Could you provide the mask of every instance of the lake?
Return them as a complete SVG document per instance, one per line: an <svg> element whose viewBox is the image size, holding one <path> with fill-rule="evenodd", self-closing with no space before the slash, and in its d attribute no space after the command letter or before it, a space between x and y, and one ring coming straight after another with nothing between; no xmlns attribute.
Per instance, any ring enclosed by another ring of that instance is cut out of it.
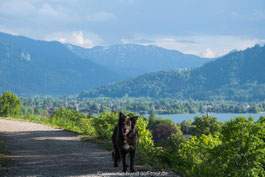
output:
<svg viewBox="0 0 265 177"><path fill-rule="evenodd" d="M251 116L255 118L255 122L256 121L258 120L260 116L265 116L265 113L231 113L209 113L210 116L214 116L218 118L219 121L223 122L228 121L232 118L240 116L248 117L247 118ZM157 117L160 117L172 119L175 123L180 123L184 120L194 119L197 116L201 116L204 114L198 113L196 114L160 114L162 115L158 114L154 115ZM143 115L146 116L148 115Z"/></svg>

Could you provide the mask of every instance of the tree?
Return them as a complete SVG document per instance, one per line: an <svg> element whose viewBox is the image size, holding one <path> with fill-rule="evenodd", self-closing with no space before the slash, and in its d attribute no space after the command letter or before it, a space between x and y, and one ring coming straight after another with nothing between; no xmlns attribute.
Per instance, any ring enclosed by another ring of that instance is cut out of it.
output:
<svg viewBox="0 0 265 177"><path fill-rule="evenodd" d="M196 116L194 122L191 124L195 126L192 131L192 134L199 137L200 136L203 134L207 135L210 134L214 134L218 132L220 132L222 124L221 122L217 121L217 118L213 116L209 116L203 115L202 117Z"/></svg>
<svg viewBox="0 0 265 177"><path fill-rule="evenodd" d="M226 122L222 128L221 135L222 133L221 139L222 143L213 150L211 156L212 156L211 160L207 162L207 166L211 166L213 174L210 176L264 176L265 172L265 143L264 139L265 135L265 124L263 121L255 123L253 118L246 119L245 117L238 117L233 119L228 122Z"/></svg>
<svg viewBox="0 0 265 177"><path fill-rule="evenodd" d="M0 98L0 116L8 117L9 116L17 116L21 114L20 105L21 107L21 100L14 94L9 91L6 91Z"/></svg>
<svg viewBox="0 0 265 177"><path fill-rule="evenodd" d="M154 142L157 146L160 142L167 140L167 138L172 134L174 134L178 131L174 125L166 124L161 124L157 126L152 133Z"/></svg>
<svg viewBox="0 0 265 177"><path fill-rule="evenodd" d="M188 119L190 120L185 120L181 122L180 127L181 125L181 130L183 133L184 134L191 134L192 132L191 133L192 129L192 121L193 123L192 119Z"/></svg>

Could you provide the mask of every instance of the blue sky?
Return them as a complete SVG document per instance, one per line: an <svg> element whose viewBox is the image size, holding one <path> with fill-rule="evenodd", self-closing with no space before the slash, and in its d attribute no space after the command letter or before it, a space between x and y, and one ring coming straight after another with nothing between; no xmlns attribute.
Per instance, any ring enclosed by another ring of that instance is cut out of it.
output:
<svg viewBox="0 0 265 177"><path fill-rule="evenodd" d="M146 45L155 45L170 49L178 50L184 53L190 53L205 57L215 57L223 55L234 49L241 50L259 43L265 43L265 0L22 0L0 0L0 31L13 34L26 36L31 38L45 40L56 40L65 43L70 43L85 47L92 47L98 45L107 45L131 43Z"/></svg>

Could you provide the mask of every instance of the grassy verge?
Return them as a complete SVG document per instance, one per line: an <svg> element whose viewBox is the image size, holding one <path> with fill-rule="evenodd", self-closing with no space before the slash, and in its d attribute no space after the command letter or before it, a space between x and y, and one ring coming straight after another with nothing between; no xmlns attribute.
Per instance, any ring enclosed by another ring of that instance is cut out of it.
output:
<svg viewBox="0 0 265 177"><path fill-rule="evenodd" d="M5 144L4 143L1 139L0 141L0 167L7 167L10 161L6 156Z"/></svg>

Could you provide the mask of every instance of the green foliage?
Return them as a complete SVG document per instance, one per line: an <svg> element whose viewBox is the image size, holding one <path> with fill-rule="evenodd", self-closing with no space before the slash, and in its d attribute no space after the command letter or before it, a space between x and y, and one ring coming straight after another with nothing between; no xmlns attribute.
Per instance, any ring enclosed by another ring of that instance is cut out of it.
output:
<svg viewBox="0 0 265 177"><path fill-rule="evenodd" d="M157 146L163 141L167 140L167 139L171 134L175 134L175 133L180 130L177 130L176 126L168 124L159 124L159 125L155 127L155 128L152 132L153 139L156 146Z"/></svg>
<svg viewBox="0 0 265 177"><path fill-rule="evenodd" d="M248 176L265 176L265 118L261 116L259 120L255 123L253 118L238 117L231 120L222 125L213 117L201 116L203 117L196 117L194 121L195 128L195 135L186 140L178 126L176 133L172 133L159 144L160 147L155 147L151 132L147 129L150 119L145 120L142 116L137 119L137 128L139 135L139 145L137 149L137 162L154 166L157 168L169 168L177 172L186 176L210 177L214 176L218 177L229 176L241 177ZM96 142L105 142L100 144L107 145L108 149L111 149L111 137L114 128L117 124L118 120L118 114L113 112L106 111L100 114L96 117L88 118L79 112L71 110L62 109L53 112L51 119L43 118L37 118L29 114L24 117L25 120L33 120L39 122L43 122L59 126L63 128L82 133L86 133L92 137L97 137ZM136 113L127 112L127 116L134 116ZM153 118L153 123L157 120L154 116ZM168 126L174 126L169 123Z"/></svg>
<svg viewBox="0 0 265 177"><path fill-rule="evenodd" d="M21 105L21 100L14 94L9 91L7 91L1 95L0 98L0 116L6 117L13 116L19 116L21 113L20 107Z"/></svg>
<svg viewBox="0 0 265 177"><path fill-rule="evenodd" d="M217 121L217 118L213 116L209 116L203 115L202 117L196 116L194 122L191 124L195 126L192 130L192 134L198 137L203 135L204 134L206 135L211 134L213 135L221 131L222 122Z"/></svg>
<svg viewBox="0 0 265 177"><path fill-rule="evenodd" d="M83 126L82 122L84 122L81 120L87 117L79 112L72 110L67 110L63 108L60 110L58 110L54 111L50 119L51 123L52 123L59 126L64 128L67 129L78 132L82 132Z"/></svg>
<svg viewBox="0 0 265 177"><path fill-rule="evenodd" d="M183 161L181 161L181 159L179 155L179 153L175 153L182 147L181 145L187 141L185 137L183 137L183 135L181 131L177 131L176 133L172 134L164 141L160 143L161 147L158 147L159 151L157 151L156 156L158 157L156 157L161 165L165 167L169 167L174 170L180 172L177 168L176 166L182 166ZM159 149L160 148L162 149ZM183 175L183 172L182 173Z"/></svg>
<svg viewBox="0 0 265 177"><path fill-rule="evenodd" d="M152 131L158 126L162 124L173 125L175 125L172 119L167 119L159 117L155 117L151 115L150 114L149 121L147 129L150 129L148 130Z"/></svg>
<svg viewBox="0 0 265 177"><path fill-rule="evenodd" d="M185 134L192 134L192 131L194 128L193 124L192 126L193 120L191 119L187 120L185 120L181 122L180 127L181 125L181 131Z"/></svg>
<svg viewBox="0 0 265 177"><path fill-rule="evenodd" d="M247 119L244 117L238 117L225 123L222 129L222 134L221 139L222 143L214 149L211 153L212 158L209 162L208 167L210 165L212 169L212 176L236 176L240 177L247 176L265 176L265 144L264 140L265 134L265 123L261 122L257 123L254 123L252 118Z"/></svg>
<svg viewBox="0 0 265 177"><path fill-rule="evenodd" d="M110 141L113 133L113 131L116 125L119 118L119 117L118 113L114 113L105 111L104 113L100 113L98 117L95 117L91 119L91 122L96 132L96 134L97 136Z"/></svg>
<svg viewBox="0 0 265 177"><path fill-rule="evenodd" d="M0 168L4 167L8 167L8 165L10 161L10 160L8 157L7 159L6 150L7 152L4 141L0 139Z"/></svg>
<svg viewBox="0 0 265 177"><path fill-rule="evenodd" d="M222 143L217 135L213 136L210 134L208 135L202 134L199 138L195 136L191 136L188 141L185 142L180 144L180 147L176 153L179 159L177 161L175 168L188 176L198 176L205 177L209 175L207 174L202 174L205 172L207 173L209 170L209 166L203 164L209 160L210 160L210 152L216 147Z"/></svg>
<svg viewBox="0 0 265 177"><path fill-rule="evenodd" d="M258 119L257 123L265 123L265 116L260 116L259 121Z"/></svg>
<svg viewBox="0 0 265 177"><path fill-rule="evenodd" d="M146 121L141 117L139 117L137 121L137 129L139 136L139 144L138 151L143 154L146 153L150 155L151 155L152 151L153 153L154 148L154 144L152 139L152 135L150 131L147 129L148 121Z"/></svg>

